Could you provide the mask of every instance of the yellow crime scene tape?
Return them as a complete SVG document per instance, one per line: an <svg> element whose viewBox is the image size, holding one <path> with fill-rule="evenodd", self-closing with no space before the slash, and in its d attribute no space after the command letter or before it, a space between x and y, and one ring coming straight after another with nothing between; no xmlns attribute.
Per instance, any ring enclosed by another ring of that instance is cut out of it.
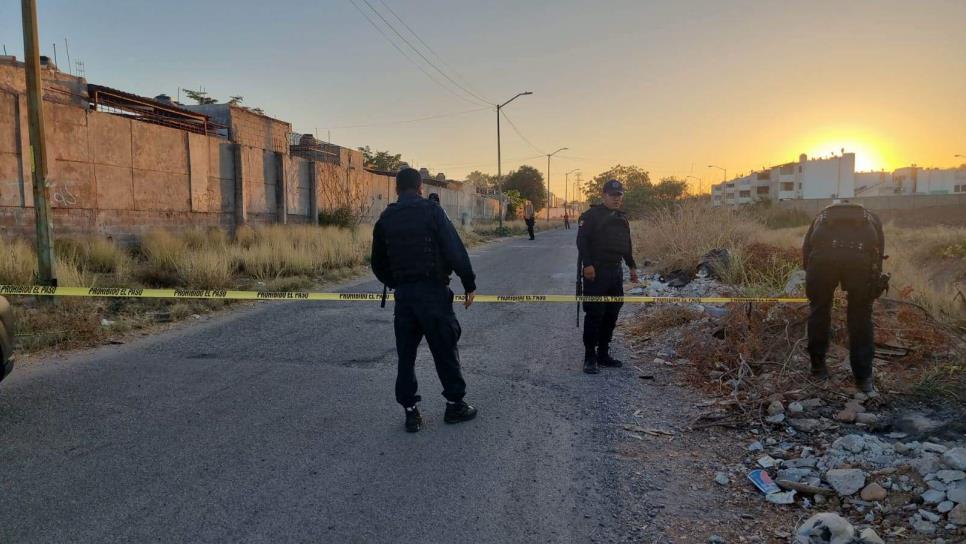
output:
<svg viewBox="0 0 966 544"><path fill-rule="evenodd" d="M0 295L12 295L78 297L206 299L237 300L340 301L345 302L382 301L382 293L349 293L290 291L251 291L204 289L158 289L111 287L58 287L31 285L0 285ZM477 294L473 301L479 303L565 303L588 302L618 302L638 304L683 303L717 304L732 303L775 303L796 304L807 303L807 298L781 297L669 297L635 296L612 297L606 296L544 295L493 295ZM454 295L454 302L464 302L465 295ZM393 294L387 294L386 301L394 300Z"/></svg>

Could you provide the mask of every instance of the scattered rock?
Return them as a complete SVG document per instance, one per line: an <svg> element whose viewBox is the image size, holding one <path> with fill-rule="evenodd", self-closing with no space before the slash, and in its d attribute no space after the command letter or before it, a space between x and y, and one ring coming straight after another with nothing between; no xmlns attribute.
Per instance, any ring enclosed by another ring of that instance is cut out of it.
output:
<svg viewBox="0 0 966 544"><path fill-rule="evenodd" d="M105 318L101 318L101 326L104 327L109 327L113 326L114 322Z"/></svg>
<svg viewBox="0 0 966 544"><path fill-rule="evenodd" d="M948 520L952 523L958 525L966 525L966 503L960 503L948 513Z"/></svg>
<svg viewBox="0 0 966 544"><path fill-rule="evenodd" d="M914 516L910 521L910 524L915 531L920 534L926 535L930 535L934 534L936 530L936 526L932 523L918 516Z"/></svg>
<svg viewBox="0 0 966 544"><path fill-rule="evenodd" d="M966 471L966 447L958 447L949 450L943 453L942 458L944 464L953 469Z"/></svg>
<svg viewBox="0 0 966 544"><path fill-rule="evenodd" d="M951 501L962 504L962 503L966 503L966 482L961 481L951 486L947 490L947 498Z"/></svg>
<svg viewBox="0 0 966 544"><path fill-rule="evenodd" d="M778 413L771 416L766 417L765 420L767 423L776 424L780 424L785 421L786 417L784 413Z"/></svg>
<svg viewBox="0 0 966 544"><path fill-rule="evenodd" d="M858 413L855 420L857 424L858 423L872 426L876 425L879 421L879 416L875 414L869 413Z"/></svg>
<svg viewBox="0 0 966 544"><path fill-rule="evenodd" d="M937 478L946 484L961 480L966 479L966 472L959 470L939 470L936 474Z"/></svg>
<svg viewBox="0 0 966 544"><path fill-rule="evenodd" d="M789 422L794 429L801 432L813 432L819 430L822 425L819 420L811 418L802 418L798 419L790 419Z"/></svg>
<svg viewBox="0 0 966 544"><path fill-rule="evenodd" d="M865 528L859 535L859 540L864 544L886 544L879 536L874 529L870 528Z"/></svg>
<svg viewBox="0 0 966 544"><path fill-rule="evenodd" d="M708 544L725 544L725 542L724 538L718 535L711 535L713 536L709 537Z"/></svg>
<svg viewBox="0 0 966 544"><path fill-rule="evenodd" d="M880 501L886 498L887 492L880 484L873 482L861 490L861 498L866 501Z"/></svg>
<svg viewBox="0 0 966 544"><path fill-rule="evenodd" d="M937 523L941 520L940 516L932 512L923 509L919 509L918 512L920 516L924 519L933 523Z"/></svg>
<svg viewBox="0 0 966 544"><path fill-rule="evenodd" d="M947 500L942 502L937 505L937 511L944 514L949 512L955 507L955 503L951 501Z"/></svg>
<svg viewBox="0 0 966 544"><path fill-rule="evenodd" d="M804 479L812 476L813 472L808 468L787 468L778 471L776 479L786 480L794 482L800 482Z"/></svg>
<svg viewBox="0 0 966 544"><path fill-rule="evenodd" d="M946 500L946 492L933 489L931 489L921 494L924 504L937 504L945 500Z"/></svg>
<svg viewBox="0 0 966 544"><path fill-rule="evenodd" d="M760 441L754 441L747 447L748 451L761 451L765 448L764 447Z"/></svg>
<svg viewBox="0 0 966 544"><path fill-rule="evenodd" d="M723 472L717 472L715 476L715 482L721 485L727 485L730 481L727 475Z"/></svg>
<svg viewBox="0 0 966 544"><path fill-rule="evenodd" d="M774 400L768 405L767 410L768 415L774 415L784 413L785 409L783 404L778 400Z"/></svg>
<svg viewBox="0 0 966 544"><path fill-rule="evenodd" d="M824 406L825 402L820 398L812 398L801 401L799 404L803 409L809 409L809 410ZM791 406L788 407L791 408Z"/></svg>
<svg viewBox="0 0 966 544"><path fill-rule="evenodd" d="M926 483L929 488L941 491L947 491L948 487L947 485L938 480L928 480Z"/></svg>
<svg viewBox="0 0 966 544"><path fill-rule="evenodd" d="M948 449L947 447L937 444L929 442L922 443L922 448L924 451L941 454L945 453Z"/></svg>
<svg viewBox="0 0 966 544"><path fill-rule="evenodd" d="M821 513L813 516L807 520L797 529L796 534L795 544L848 544L852 542L855 536L855 529L847 520L835 513Z"/></svg>
<svg viewBox="0 0 966 544"><path fill-rule="evenodd" d="M835 440L832 445L832 448L837 449L843 449L855 453L861 453L865 447L865 440L862 436L854 434L849 434Z"/></svg>
<svg viewBox="0 0 966 544"><path fill-rule="evenodd" d="M906 433L911 435L915 435L928 432L940 427L941 424L921 414L906 414L895 421L894 426L897 431Z"/></svg>
<svg viewBox="0 0 966 544"><path fill-rule="evenodd" d="M765 498L769 502L775 504L785 505L790 504L794 504L794 499L796 492L795 490L791 490L784 492L777 492L768 494Z"/></svg>
<svg viewBox="0 0 966 544"><path fill-rule="evenodd" d="M775 459L768 455L766 455L761 457L757 460L757 464L763 468L771 468L777 465L779 463Z"/></svg>
<svg viewBox="0 0 966 544"><path fill-rule="evenodd" d="M852 495L862 489L865 484L865 475L863 471L858 469L833 469L826 472L825 477L826 481L834 488L839 495L844 496Z"/></svg>
<svg viewBox="0 0 966 544"><path fill-rule="evenodd" d="M805 282L805 270L796 270L790 274L784 288L784 294L791 295L799 293L803 290Z"/></svg>
<svg viewBox="0 0 966 544"><path fill-rule="evenodd" d="M800 414L804 412L804 405L800 402L795 401L790 403L787 408L788 413L795 415Z"/></svg>
<svg viewBox="0 0 966 544"><path fill-rule="evenodd" d="M928 474L937 472L940 468L939 457L933 453L924 453L918 458L909 463L920 475L924 476Z"/></svg>

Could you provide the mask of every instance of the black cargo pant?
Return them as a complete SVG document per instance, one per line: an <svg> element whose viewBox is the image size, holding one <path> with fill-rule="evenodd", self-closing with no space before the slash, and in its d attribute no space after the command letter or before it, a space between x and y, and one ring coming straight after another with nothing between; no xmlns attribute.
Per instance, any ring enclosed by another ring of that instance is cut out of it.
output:
<svg viewBox="0 0 966 544"><path fill-rule="evenodd" d="M597 350L598 355L607 355L622 304L622 302L584 302L583 306L585 313L583 340L586 351L585 355L591 355ZM583 294L587 296L623 296L623 270L621 264L595 264L595 279L591 281L583 278Z"/></svg>
<svg viewBox="0 0 966 544"><path fill-rule="evenodd" d="M421 282L398 285L395 292L394 326L398 359L398 369L395 387L396 400L405 407L413 406L421 398L417 395L418 385L415 373L415 361L419 344L425 336L434 360L437 373L443 388L443 395L448 401L458 402L464 397L466 385L461 373L457 343L461 335L461 328L453 310L453 293L448 287L437 282Z"/></svg>
<svg viewBox="0 0 966 544"><path fill-rule="evenodd" d="M526 224L529 236L531 240L535 239L534 232L535 218L524 219Z"/></svg>
<svg viewBox="0 0 966 544"><path fill-rule="evenodd" d="M808 351L811 357L824 359L828 349L834 291L840 284L847 293L847 323L851 368L856 379L867 379L873 374L874 336L872 313L876 286L873 281L872 259L859 253L847 256L820 256L810 257L806 273L806 292L810 305L810 313L808 321Z"/></svg>

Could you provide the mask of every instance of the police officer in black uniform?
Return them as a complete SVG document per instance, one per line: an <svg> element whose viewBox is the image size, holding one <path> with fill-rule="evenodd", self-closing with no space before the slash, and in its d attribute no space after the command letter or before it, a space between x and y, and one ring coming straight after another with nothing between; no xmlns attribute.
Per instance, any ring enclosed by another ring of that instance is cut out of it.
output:
<svg viewBox="0 0 966 544"><path fill-rule="evenodd" d="M886 287L887 277L882 275L882 264L884 257L884 233L878 217L860 205L847 203L834 203L823 210L813 221L803 242L803 266L806 271L806 292L810 305L810 315L808 321L808 349L813 377L828 379L826 359L834 291L840 284L847 293L847 325L849 336L850 363L857 388L864 392L874 391L873 365L874 351L874 332L872 318L873 303Z"/></svg>
<svg viewBox="0 0 966 544"><path fill-rule="evenodd" d="M421 196L422 180L418 171L407 167L396 175L397 202L388 206L374 226L371 266L378 279L395 291L394 326L398 359L398 370L395 388L396 400L405 408L405 427L408 432L417 432L423 423L418 409L417 380L415 374L415 362L418 346L424 335L430 348L447 403L444 420L447 424L471 420L477 415L477 409L463 401L466 387L461 371L457 344L461 334L461 328L453 310L453 293L448 286L453 270L459 276L466 293L465 307L469 308L473 301L476 288L475 277L467 252L455 228L437 203Z"/></svg>
<svg viewBox="0 0 966 544"><path fill-rule="evenodd" d="M636 283L638 279L635 262L633 258L629 224L625 213L620 209L623 203L624 188L618 180L612 178L603 185L602 204L593 206L579 217L577 243L583 282L583 295L588 296L623 296L623 275L622 260L630 269L630 280ZM584 373L597 374L600 366L609 367L622 367L622 362L612 357L609 352L609 347L622 303L616 302L583 302L585 317L583 339L585 348Z"/></svg>

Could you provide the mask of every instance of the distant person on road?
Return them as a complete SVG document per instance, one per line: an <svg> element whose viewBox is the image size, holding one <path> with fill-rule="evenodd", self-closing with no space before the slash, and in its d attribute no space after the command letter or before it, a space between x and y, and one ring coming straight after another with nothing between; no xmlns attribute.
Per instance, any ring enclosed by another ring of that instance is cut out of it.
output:
<svg viewBox="0 0 966 544"><path fill-rule="evenodd" d="M873 303L888 286L888 277L882 274L885 245L883 229L878 217L860 205L836 202L825 208L813 221L803 241L803 266L806 271L806 293L811 308L807 326L812 375L820 379L827 379L829 374L826 362L834 292L840 284L847 293L847 326L849 337L850 363L857 388L865 393L874 391L873 361L874 355L874 328L872 319Z"/></svg>
<svg viewBox="0 0 966 544"><path fill-rule="evenodd" d="M582 270L584 296L623 296L623 275L622 260L630 268L630 281L637 283L638 279L633 253L628 219L622 209L624 190L622 184L614 178L603 185L602 204L593 206L579 217L577 239L579 262ZM583 338L585 353L583 371L589 374L597 374L600 367L622 367L622 362L612 357L609 350L622 302L583 302L585 316Z"/></svg>
<svg viewBox="0 0 966 544"><path fill-rule="evenodd" d="M422 182L420 174L416 169L405 168L396 175L397 202L389 205L374 226L371 266L377 278L395 291L394 327L398 360L398 370L395 388L396 399L405 409L405 429L409 432L418 432L423 424L417 404L421 399L415 374L415 361L419 345L424 335L430 348L447 403L444 418L445 423L457 423L474 419L477 409L463 401L466 385L461 373L457 343L461 335L461 328L453 310L453 292L449 289L450 275L454 271L459 277L466 293L465 308L469 308L473 302L476 288L475 277L468 254L455 228L438 205L421 197Z"/></svg>
<svg viewBox="0 0 966 544"><path fill-rule="evenodd" d="M530 240L534 240L535 212L533 203L529 200L526 200L523 210L523 214Z"/></svg>
<svg viewBox="0 0 966 544"><path fill-rule="evenodd" d="M565 211L563 218L564 222L565 230L570 230L570 221L568 213Z"/></svg>

